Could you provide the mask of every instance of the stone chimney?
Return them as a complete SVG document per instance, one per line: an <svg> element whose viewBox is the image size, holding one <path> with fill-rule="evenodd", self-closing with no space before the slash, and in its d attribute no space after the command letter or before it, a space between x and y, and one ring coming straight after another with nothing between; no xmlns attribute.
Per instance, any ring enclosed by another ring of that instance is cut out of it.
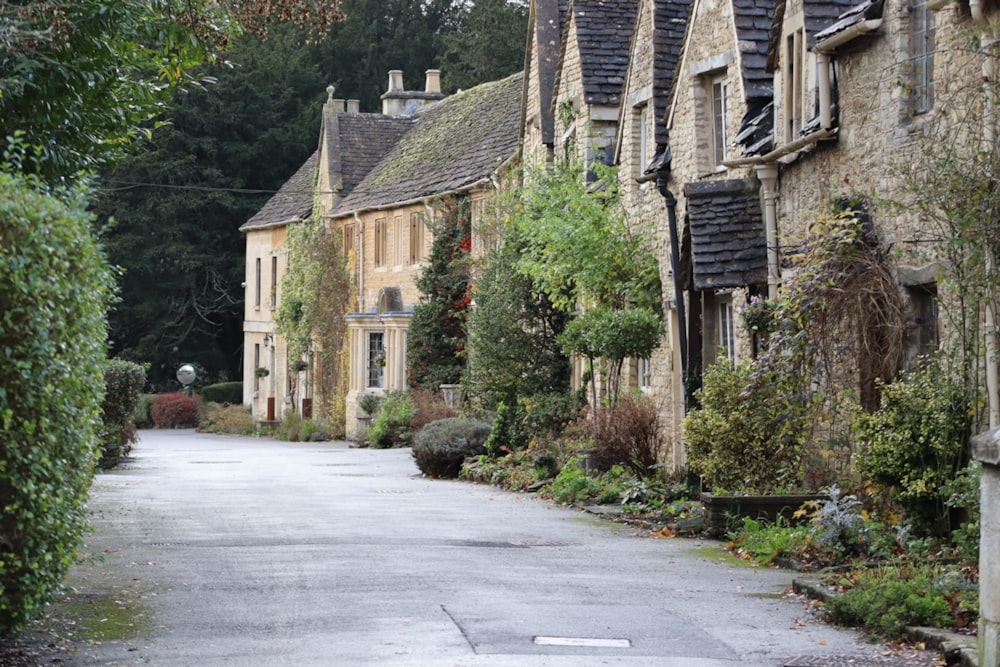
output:
<svg viewBox="0 0 1000 667"><path fill-rule="evenodd" d="M440 80L440 70L436 69L430 69L425 72L426 79L425 80L425 92L430 93L441 93Z"/></svg>
<svg viewBox="0 0 1000 667"><path fill-rule="evenodd" d="M444 95L440 92L440 70L428 70L424 91L408 91L403 89L403 72L399 70L389 70L389 88L381 97L383 104L383 115L411 115L424 106L442 99Z"/></svg>
<svg viewBox="0 0 1000 667"><path fill-rule="evenodd" d="M360 113L360 104L359 100L355 99L348 99L347 102L347 113L352 114L356 114Z"/></svg>

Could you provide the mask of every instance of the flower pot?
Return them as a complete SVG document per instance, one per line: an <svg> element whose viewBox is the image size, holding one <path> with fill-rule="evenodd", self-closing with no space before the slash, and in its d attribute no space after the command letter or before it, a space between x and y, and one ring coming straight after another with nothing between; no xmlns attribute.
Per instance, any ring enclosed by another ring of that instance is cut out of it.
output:
<svg viewBox="0 0 1000 667"><path fill-rule="evenodd" d="M700 498L705 511L705 531L715 538L723 538L730 529L734 519L746 517L774 522L779 516L790 523L795 521L793 515L805 502L827 499L824 494L760 495L738 495L726 496L703 492Z"/></svg>
<svg viewBox="0 0 1000 667"><path fill-rule="evenodd" d="M460 384L441 384L440 388L444 402L449 408L456 409L461 405L463 394L462 388Z"/></svg>

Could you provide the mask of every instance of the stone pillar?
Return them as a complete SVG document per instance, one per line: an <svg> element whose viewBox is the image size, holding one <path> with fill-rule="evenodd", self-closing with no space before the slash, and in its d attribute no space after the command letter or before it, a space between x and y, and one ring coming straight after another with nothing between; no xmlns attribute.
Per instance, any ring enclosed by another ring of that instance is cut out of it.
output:
<svg viewBox="0 0 1000 667"><path fill-rule="evenodd" d="M1000 428L995 428L972 438L972 457L983 464L980 485L981 511L980 540L980 583L978 641L979 664L983 667L995 667L1000 665Z"/></svg>

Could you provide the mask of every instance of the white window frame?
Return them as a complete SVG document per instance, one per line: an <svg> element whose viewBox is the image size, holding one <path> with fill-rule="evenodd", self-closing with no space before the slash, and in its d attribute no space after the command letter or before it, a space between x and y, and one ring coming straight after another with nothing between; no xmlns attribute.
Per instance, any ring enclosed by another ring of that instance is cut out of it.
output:
<svg viewBox="0 0 1000 667"><path fill-rule="evenodd" d="M636 380L638 389L643 392L649 392L651 389L651 383L652 373L651 358L638 358L636 365Z"/></svg>
<svg viewBox="0 0 1000 667"><path fill-rule="evenodd" d="M385 357L385 331L368 331L366 338L366 388L373 389L383 389L385 385L385 365L380 365L376 363L376 359L380 356Z"/></svg>
<svg viewBox="0 0 1000 667"><path fill-rule="evenodd" d="M731 364L735 365L737 361L735 325L736 319L731 295L717 297L715 319L716 317L717 347L721 352L720 357L724 356Z"/></svg>
<svg viewBox="0 0 1000 667"><path fill-rule="evenodd" d="M706 81L708 100L708 122L710 133L710 160L712 168L716 171L726 169L722 163L726 160L728 151L728 97L729 87L728 78L725 71L717 74L709 76Z"/></svg>

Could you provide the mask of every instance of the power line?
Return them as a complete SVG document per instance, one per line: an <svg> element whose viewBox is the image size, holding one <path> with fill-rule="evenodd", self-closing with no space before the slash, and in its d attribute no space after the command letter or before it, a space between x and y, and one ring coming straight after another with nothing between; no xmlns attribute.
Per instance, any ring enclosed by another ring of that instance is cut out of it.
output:
<svg viewBox="0 0 1000 667"><path fill-rule="evenodd" d="M98 190L105 192L113 192L124 191L144 187L181 190L191 190L207 192L226 192L240 194L276 194L276 190L238 188L229 188L187 185L180 185L156 183L120 181L121 187L99 187Z"/></svg>

